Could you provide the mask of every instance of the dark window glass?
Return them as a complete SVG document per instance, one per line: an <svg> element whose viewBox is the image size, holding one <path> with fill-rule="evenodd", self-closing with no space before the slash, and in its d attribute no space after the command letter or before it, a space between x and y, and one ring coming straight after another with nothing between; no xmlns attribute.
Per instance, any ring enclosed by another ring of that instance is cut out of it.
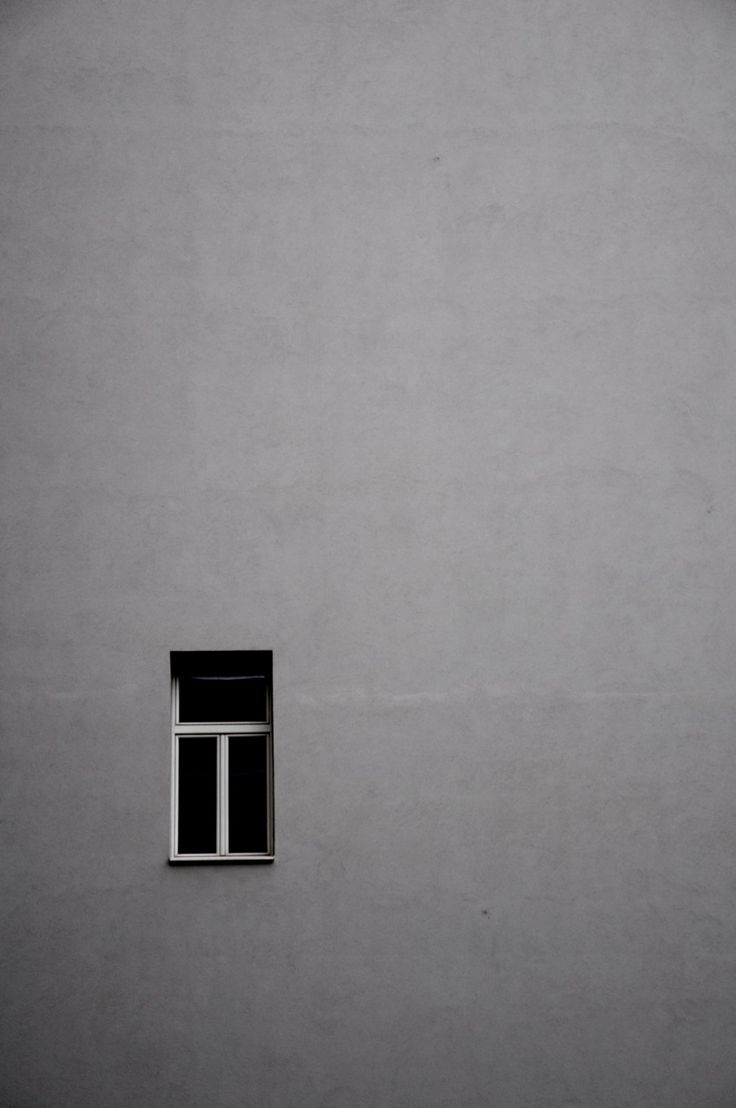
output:
<svg viewBox="0 0 736 1108"><path fill-rule="evenodd" d="M180 736L178 740L179 746L179 805L178 852L182 854L217 853L217 737Z"/></svg>
<svg viewBox="0 0 736 1108"><path fill-rule="evenodd" d="M267 798L268 768L268 737L260 735L229 736L228 772L229 782L229 852L234 853L266 853L268 849L268 821Z"/></svg>
<svg viewBox="0 0 736 1108"><path fill-rule="evenodd" d="M179 678L179 721L198 723L223 722L265 722L267 718L267 681L265 676L187 676Z"/></svg>

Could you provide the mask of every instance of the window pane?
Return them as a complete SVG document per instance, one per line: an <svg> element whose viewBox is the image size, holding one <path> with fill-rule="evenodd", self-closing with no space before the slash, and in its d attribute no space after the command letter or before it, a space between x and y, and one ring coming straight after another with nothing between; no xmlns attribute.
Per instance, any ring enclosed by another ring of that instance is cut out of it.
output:
<svg viewBox="0 0 736 1108"><path fill-rule="evenodd" d="M228 774L229 782L229 841L228 848L230 853L266 853L268 849L268 740L266 736L229 736Z"/></svg>
<svg viewBox="0 0 736 1108"><path fill-rule="evenodd" d="M179 722L265 722L267 718L267 682L265 676L182 676L179 680Z"/></svg>
<svg viewBox="0 0 736 1108"><path fill-rule="evenodd" d="M179 746L179 807L178 854L217 853L217 736L180 736L178 740Z"/></svg>

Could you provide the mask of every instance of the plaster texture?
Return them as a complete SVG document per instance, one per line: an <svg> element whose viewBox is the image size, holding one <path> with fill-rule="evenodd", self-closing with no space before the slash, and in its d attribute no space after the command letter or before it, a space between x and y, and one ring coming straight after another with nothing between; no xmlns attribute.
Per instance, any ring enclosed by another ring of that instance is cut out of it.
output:
<svg viewBox="0 0 736 1108"><path fill-rule="evenodd" d="M9 1108L730 1108L736 1103L736 688L736 377L736 5L730 0L114 0L4 0L0 6L4 573L1 1104ZM277 862L271 867L169 868L169 650L274 649Z"/></svg>

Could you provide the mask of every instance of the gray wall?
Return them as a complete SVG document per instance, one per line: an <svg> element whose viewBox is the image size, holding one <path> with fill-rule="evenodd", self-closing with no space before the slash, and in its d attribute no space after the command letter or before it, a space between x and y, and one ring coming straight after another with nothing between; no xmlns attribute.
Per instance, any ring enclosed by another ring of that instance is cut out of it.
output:
<svg viewBox="0 0 736 1108"><path fill-rule="evenodd" d="M736 4L725 0L3 0L0 174L3 239L4 660L2 1106L32 1108L728 1108L736 1104L736 749L734 744L736 391ZM277 863L270 867L169 868L169 650L251 648L275 650Z"/></svg>

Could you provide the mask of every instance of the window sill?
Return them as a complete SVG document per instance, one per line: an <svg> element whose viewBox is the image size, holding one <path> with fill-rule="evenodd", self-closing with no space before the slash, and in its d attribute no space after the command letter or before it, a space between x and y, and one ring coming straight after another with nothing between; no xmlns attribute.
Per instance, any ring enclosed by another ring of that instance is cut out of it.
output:
<svg viewBox="0 0 736 1108"><path fill-rule="evenodd" d="M243 864L247 865L260 864L272 864L275 860L275 855L255 855L253 856L243 856L239 857L235 856L207 857L172 857L168 858L168 864L173 866L186 865L234 864Z"/></svg>

